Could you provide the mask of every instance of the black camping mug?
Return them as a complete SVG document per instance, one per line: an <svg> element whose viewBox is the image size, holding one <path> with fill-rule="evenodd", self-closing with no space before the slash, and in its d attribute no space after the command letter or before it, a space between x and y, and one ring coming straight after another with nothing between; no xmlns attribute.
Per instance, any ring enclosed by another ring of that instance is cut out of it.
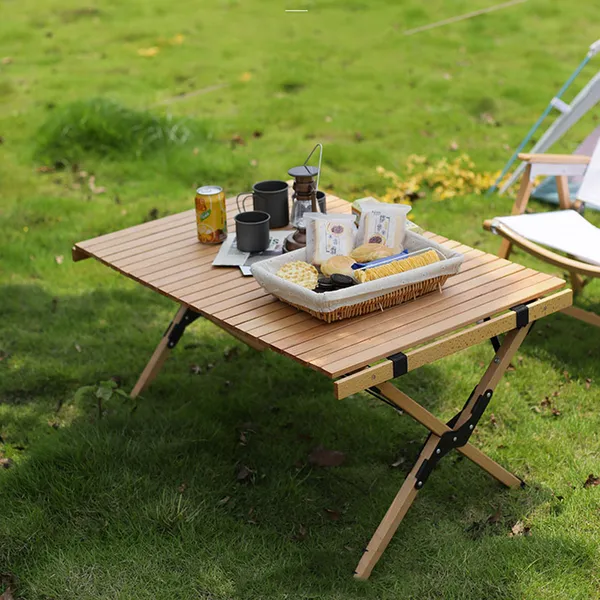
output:
<svg viewBox="0 0 600 600"><path fill-rule="evenodd" d="M236 241L237 249L243 252L262 252L268 248L270 238L269 229L270 215L262 211L246 211L238 214L234 217L236 229Z"/></svg>
<svg viewBox="0 0 600 600"><path fill-rule="evenodd" d="M326 196L325 192L321 191L317 191L316 197L318 202L319 210L321 213L326 214Z"/></svg>
<svg viewBox="0 0 600 600"><path fill-rule="evenodd" d="M270 228L279 228L286 227L289 223L289 212L288 185L285 181L271 180L259 182L254 184L252 193L254 210L268 213L271 217L270 224ZM245 210L245 201L248 196L242 201L243 210Z"/></svg>

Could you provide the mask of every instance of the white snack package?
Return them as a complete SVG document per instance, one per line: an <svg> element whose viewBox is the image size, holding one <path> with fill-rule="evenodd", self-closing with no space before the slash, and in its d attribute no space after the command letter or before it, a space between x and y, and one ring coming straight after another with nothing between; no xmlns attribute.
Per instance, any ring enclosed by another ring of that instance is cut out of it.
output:
<svg viewBox="0 0 600 600"><path fill-rule="evenodd" d="M313 212L304 213L307 240L306 249L306 260L317 267L333 256L343 255L348 256L353 249L356 233L355 216L351 214L325 214Z"/></svg>
<svg viewBox="0 0 600 600"><path fill-rule="evenodd" d="M357 238L356 246L368 243L381 243L391 248L403 249L406 227L406 216L411 209L411 206L400 204L391 204L375 201L369 201L361 203L361 213Z"/></svg>

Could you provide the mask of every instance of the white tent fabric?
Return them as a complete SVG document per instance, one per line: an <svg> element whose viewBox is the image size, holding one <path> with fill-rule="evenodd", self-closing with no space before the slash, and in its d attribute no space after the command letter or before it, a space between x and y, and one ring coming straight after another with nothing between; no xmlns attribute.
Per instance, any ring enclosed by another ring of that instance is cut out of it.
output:
<svg viewBox="0 0 600 600"><path fill-rule="evenodd" d="M591 264L600 265L600 229L594 226L574 210L562 210L545 213L528 214L494 218L492 228L499 222L519 235L531 241L573 256L583 261Z"/></svg>

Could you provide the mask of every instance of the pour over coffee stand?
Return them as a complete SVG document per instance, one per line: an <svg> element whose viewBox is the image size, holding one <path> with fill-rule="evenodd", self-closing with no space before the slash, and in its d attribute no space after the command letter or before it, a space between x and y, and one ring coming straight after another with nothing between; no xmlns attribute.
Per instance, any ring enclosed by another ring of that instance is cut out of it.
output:
<svg viewBox="0 0 600 600"><path fill-rule="evenodd" d="M319 212L319 205L317 199L321 170L323 151L323 145L318 142L307 157L303 165L291 168L287 173L294 178L293 187L294 193L292 199L293 204L291 221L296 230L286 238L284 246L286 252L297 250L306 246L306 228L304 218L305 212ZM317 148L320 148L318 167L308 165L308 162Z"/></svg>

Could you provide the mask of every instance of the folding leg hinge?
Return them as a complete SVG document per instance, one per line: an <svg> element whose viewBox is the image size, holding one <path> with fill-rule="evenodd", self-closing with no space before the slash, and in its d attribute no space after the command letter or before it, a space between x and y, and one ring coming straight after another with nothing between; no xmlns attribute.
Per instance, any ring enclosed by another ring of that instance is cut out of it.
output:
<svg viewBox="0 0 600 600"><path fill-rule="evenodd" d="M490 338L490 341L495 352L497 353L500 347L500 341L498 336L497 335ZM490 321L491 317L486 317L481 321L483 322Z"/></svg>
<svg viewBox="0 0 600 600"><path fill-rule="evenodd" d="M494 352L497 353L500 348L500 341L498 337L499 336L492 336L494 337L490 338L490 341L492 345Z"/></svg>
<svg viewBox="0 0 600 600"><path fill-rule="evenodd" d="M453 449L461 447L467 444L475 428L491 399L493 394L492 390L487 389L475 402L468 420L458 428L443 434L440 438L430 458L423 460L415 476L416 480L415 485L416 489L421 489L440 459ZM450 422L456 423L460 417L463 411L460 411Z"/></svg>
<svg viewBox="0 0 600 600"><path fill-rule="evenodd" d="M186 311L180 321L171 328L172 322L165 333L168 337L167 347L170 349L174 348L177 344L182 336L187 326L192 323L202 315L190 308L187 308Z"/></svg>

